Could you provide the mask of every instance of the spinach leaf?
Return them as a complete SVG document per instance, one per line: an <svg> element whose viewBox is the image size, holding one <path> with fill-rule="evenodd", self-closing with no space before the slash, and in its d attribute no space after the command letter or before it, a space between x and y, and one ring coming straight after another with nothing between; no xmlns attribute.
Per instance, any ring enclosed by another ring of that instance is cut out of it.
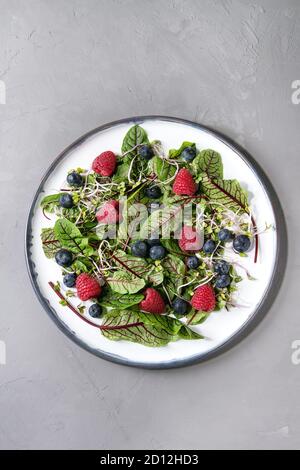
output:
<svg viewBox="0 0 300 470"><path fill-rule="evenodd" d="M167 275L165 275L163 283L164 291L166 290L171 301L173 300L176 295L177 287L178 284L179 286L182 282L183 281L179 278L180 279L176 279Z"/></svg>
<svg viewBox="0 0 300 470"><path fill-rule="evenodd" d="M209 315L209 313L200 311L195 311L197 310L192 309L188 314L186 318L187 320L187 324L190 325L195 325L203 323L208 317Z"/></svg>
<svg viewBox="0 0 300 470"><path fill-rule="evenodd" d="M128 254L121 250L117 250L112 256L113 259L116 265L130 274L134 276L141 277L147 279L149 272L150 267L144 259L132 256Z"/></svg>
<svg viewBox="0 0 300 470"><path fill-rule="evenodd" d="M178 287L184 283L184 276L186 271L186 267L184 262L180 258L175 255L168 254L162 261L161 263L163 267L164 271L164 286L167 291L170 298L172 301L176 294Z"/></svg>
<svg viewBox="0 0 300 470"><path fill-rule="evenodd" d="M168 332L171 336L177 335L181 328L183 324L178 320L175 318L171 317L167 315L158 315L149 313L139 312L138 315L141 320L146 324L148 324L158 327L156 328L161 328Z"/></svg>
<svg viewBox="0 0 300 470"><path fill-rule="evenodd" d="M91 261L89 259L84 256L79 256L72 264L72 269L77 273L75 274L79 274L83 272L91 272L93 269L93 265Z"/></svg>
<svg viewBox="0 0 300 470"><path fill-rule="evenodd" d="M118 183L122 182L127 179L128 175L129 168L130 166L129 162L125 162L118 164L116 171L112 178L112 181Z"/></svg>
<svg viewBox="0 0 300 470"><path fill-rule="evenodd" d="M180 206L172 206L156 210L150 214L148 218L142 223L140 231L140 237L146 239L151 235L151 233L157 234L161 234L163 237L168 238L171 232L175 231L180 225L182 221L182 211Z"/></svg>
<svg viewBox="0 0 300 470"><path fill-rule="evenodd" d="M107 282L111 289L115 292L122 294L132 294L137 292L143 288L146 284L144 279L131 275L129 273L122 271L115 271L111 278L107 278Z"/></svg>
<svg viewBox="0 0 300 470"><path fill-rule="evenodd" d="M164 181L170 179L175 174L176 168L175 166L170 164L164 159L158 156L154 156L150 161L149 164L152 170L157 176L160 181Z"/></svg>
<svg viewBox="0 0 300 470"><path fill-rule="evenodd" d="M169 152L169 158L175 158L180 157L180 156L182 152L185 148L190 147L196 148L196 147L195 143L190 142L186 141L184 141L181 145L179 149L170 149Z"/></svg>
<svg viewBox="0 0 300 470"><path fill-rule="evenodd" d="M47 258L53 258L58 250L61 248L61 244L57 238L52 228L43 228L41 232L41 236L42 246L44 253Z"/></svg>
<svg viewBox="0 0 300 470"><path fill-rule="evenodd" d="M154 286L160 285L163 281L164 279L164 275L162 271L156 271L154 267L149 273L147 281Z"/></svg>
<svg viewBox="0 0 300 470"><path fill-rule="evenodd" d="M183 252L181 250L178 245L178 243L175 239L171 239L161 239L161 244L165 247L167 251L173 253L171 254L175 254L181 258L184 258Z"/></svg>
<svg viewBox="0 0 300 470"><path fill-rule="evenodd" d="M165 315L158 315L148 314L141 312L131 312L123 310L109 312L105 315L103 323L100 328L102 335L111 340L125 340L142 344L151 347L163 346L167 344L171 341L175 341L180 338L185 339L199 339L204 338L176 319Z"/></svg>
<svg viewBox="0 0 300 470"><path fill-rule="evenodd" d="M65 193L57 193L55 194L46 196L41 200L40 205L43 210L50 213L53 213L55 209L59 204L59 200L61 195Z"/></svg>
<svg viewBox="0 0 300 470"><path fill-rule="evenodd" d="M174 339L174 336L163 329L154 325L144 323L136 312L121 311L119 312L110 312L105 316L103 324L101 326L101 333L107 338L111 340L125 340L141 344L150 347L154 347L163 346Z"/></svg>
<svg viewBox="0 0 300 470"><path fill-rule="evenodd" d="M54 228L54 232L56 237L59 241L63 247L69 250L75 254L80 254L88 256L91 256L94 252L93 248L89 245L87 237L83 237L80 231L75 224L71 222L65 218L61 218L56 221Z"/></svg>
<svg viewBox="0 0 300 470"><path fill-rule="evenodd" d="M191 164L194 171L196 175L202 173L206 173L209 177L223 179L223 167L221 155L215 151L210 149L206 149L201 151L194 159Z"/></svg>
<svg viewBox="0 0 300 470"><path fill-rule="evenodd" d="M212 201L222 204L230 209L234 211L242 210L245 212L249 213L248 202L248 196L246 191L241 187L240 183L236 180L223 180L221 179L213 180L206 175L202 176L201 184L202 192Z"/></svg>
<svg viewBox="0 0 300 470"><path fill-rule="evenodd" d="M55 194L46 196L41 200L40 205L43 209L51 203L56 203L58 204L60 196L64 193L59 193Z"/></svg>
<svg viewBox="0 0 300 470"><path fill-rule="evenodd" d="M101 297L99 303L102 306L107 308L120 310L121 309L126 309L140 303L143 300L144 296L143 294L129 294L125 295L119 294L115 292L110 291L105 295Z"/></svg>
<svg viewBox="0 0 300 470"><path fill-rule="evenodd" d="M186 267L184 263L178 256L170 254L169 254L162 260L162 264L165 271L168 272L169 276L174 277L178 279L183 277L186 271Z"/></svg>
<svg viewBox="0 0 300 470"><path fill-rule="evenodd" d="M140 144L148 144L149 142L146 131L141 127L139 125L135 125L129 129L125 136L123 141L121 151L122 149L122 153L129 152L126 156L134 157L137 153L137 149L130 151L132 149L137 145Z"/></svg>
<svg viewBox="0 0 300 470"><path fill-rule="evenodd" d="M180 339L192 340L195 339L204 339L204 337L191 329L185 325L184 324L180 330L179 329L178 335Z"/></svg>
<svg viewBox="0 0 300 470"><path fill-rule="evenodd" d="M197 333L192 330L186 325L177 319L167 315L157 315L149 314L142 312L138 313L139 318L143 321L145 325L151 325L164 330L169 334L173 336L173 341L177 339L203 339L203 336Z"/></svg>

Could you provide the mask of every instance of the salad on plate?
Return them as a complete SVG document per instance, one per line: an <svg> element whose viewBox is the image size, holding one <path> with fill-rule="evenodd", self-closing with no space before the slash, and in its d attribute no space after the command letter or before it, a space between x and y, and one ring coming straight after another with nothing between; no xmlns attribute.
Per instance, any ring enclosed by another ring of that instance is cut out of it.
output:
<svg viewBox="0 0 300 470"><path fill-rule="evenodd" d="M224 179L221 155L212 149L199 149L195 142L184 141L178 149L165 149L160 141L149 141L145 128L135 125L126 132L119 154L105 149L94 159L90 168L71 168L57 193L45 195L41 201L41 209L45 216L45 226L41 232L41 243L45 256L61 268L59 279L49 279L49 286L57 295L67 314L75 314L109 340L122 340L136 342L145 346L160 347L177 340L202 340L201 325L214 311L234 309L237 305L238 284L244 278L253 279L243 264L243 257L251 256L256 263L258 255L258 231L250 206L247 192L236 179Z"/></svg>

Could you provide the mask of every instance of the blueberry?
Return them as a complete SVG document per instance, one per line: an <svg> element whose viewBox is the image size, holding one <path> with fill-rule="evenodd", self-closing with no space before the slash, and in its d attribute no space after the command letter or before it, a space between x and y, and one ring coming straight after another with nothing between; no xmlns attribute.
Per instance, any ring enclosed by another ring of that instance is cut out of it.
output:
<svg viewBox="0 0 300 470"><path fill-rule="evenodd" d="M63 278L63 282L65 285L67 287L71 288L75 286L76 280L76 274L74 273L66 273Z"/></svg>
<svg viewBox="0 0 300 470"><path fill-rule="evenodd" d="M230 265L224 260L220 260L215 263L214 264L214 271L219 274L228 274L230 269Z"/></svg>
<svg viewBox="0 0 300 470"><path fill-rule="evenodd" d="M89 311L88 311L90 316L94 318L99 318L101 314L102 311L101 306L96 303L94 303L89 307Z"/></svg>
<svg viewBox="0 0 300 470"><path fill-rule="evenodd" d="M146 160L150 160L154 155L153 149L148 145L141 145L143 146L139 147L138 152L139 156Z"/></svg>
<svg viewBox="0 0 300 470"><path fill-rule="evenodd" d="M131 251L133 256L144 258L147 256L148 252L148 246L146 242L142 241L135 241L131 246Z"/></svg>
<svg viewBox="0 0 300 470"><path fill-rule="evenodd" d="M216 245L214 241L210 239L211 240L208 240L204 243L203 248L202 248L205 253L209 254L213 253L216 247Z"/></svg>
<svg viewBox="0 0 300 470"><path fill-rule="evenodd" d="M163 259L166 255L166 249L161 245L155 245L150 248L150 250L149 254L150 258L154 260L158 260Z"/></svg>
<svg viewBox="0 0 300 470"><path fill-rule="evenodd" d="M158 187L160 186L151 186L145 190L145 196L151 199L157 199L161 197L162 193L160 188Z"/></svg>
<svg viewBox="0 0 300 470"><path fill-rule="evenodd" d="M71 194L65 193L67 194L62 194L59 199L59 205L64 208L72 208L74 205L73 198Z"/></svg>
<svg viewBox="0 0 300 470"><path fill-rule="evenodd" d="M181 157L186 161L189 162L193 160L195 158L196 154L196 150L195 146L188 146L190 147L186 147L181 153Z"/></svg>
<svg viewBox="0 0 300 470"><path fill-rule="evenodd" d="M83 182L83 178L82 177L79 173L75 172L70 172L72 173L68 174L67 179L68 184L71 186L79 187L82 186Z"/></svg>
<svg viewBox="0 0 300 470"><path fill-rule="evenodd" d="M240 253L242 253L248 251L250 247L251 243L250 239L248 236L244 235L238 235L234 238L233 242L233 246L234 250Z"/></svg>
<svg viewBox="0 0 300 470"><path fill-rule="evenodd" d="M55 259L58 265L65 267L69 267L72 263L73 261L73 257L71 252L65 249L61 249L55 253Z"/></svg>
<svg viewBox="0 0 300 470"><path fill-rule="evenodd" d="M189 304L188 303L188 302L182 299L177 297L177 299L176 297L172 303L172 306L175 312L179 314L183 315L187 312Z"/></svg>
<svg viewBox="0 0 300 470"><path fill-rule="evenodd" d="M160 245L160 240L158 236L156 235L152 235L154 236L150 236L150 237L147 241L148 246L152 247L156 245Z"/></svg>
<svg viewBox="0 0 300 470"><path fill-rule="evenodd" d="M190 256L189 258L188 256L186 263L188 268L191 269L195 269L199 267L200 263L200 261L198 257L194 256Z"/></svg>
<svg viewBox="0 0 300 470"><path fill-rule="evenodd" d="M226 242L232 239L232 232L225 228L226 229L221 229L218 233L218 239L221 241Z"/></svg>
<svg viewBox="0 0 300 470"><path fill-rule="evenodd" d="M217 288L224 288L230 285L231 279L229 275L227 274L224 274L217 276L215 284L216 289Z"/></svg>

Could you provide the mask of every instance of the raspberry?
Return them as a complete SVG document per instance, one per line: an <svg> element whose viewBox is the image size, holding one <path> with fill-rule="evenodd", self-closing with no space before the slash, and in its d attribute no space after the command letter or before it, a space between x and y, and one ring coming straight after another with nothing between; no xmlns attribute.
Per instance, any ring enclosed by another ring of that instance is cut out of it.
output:
<svg viewBox="0 0 300 470"><path fill-rule="evenodd" d="M159 292L152 288L147 288L144 293L145 297L143 301L141 301L139 305L141 309L147 312L155 314L160 314L165 312L165 303Z"/></svg>
<svg viewBox="0 0 300 470"><path fill-rule="evenodd" d="M214 291L210 284L205 284L205 285L198 287L194 293L193 298L192 296L191 303L192 307L198 310L206 312L210 312L214 309L216 304Z"/></svg>
<svg viewBox="0 0 300 470"><path fill-rule="evenodd" d="M82 273L77 277L76 282L77 296L81 299L79 300L85 301L91 298L95 298L99 296L101 293L101 287L97 280L86 273Z"/></svg>
<svg viewBox="0 0 300 470"><path fill-rule="evenodd" d="M106 224L114 224L120 221L119 206L119 202L115 200L110 200L105 203L99 210L96 214L97 221Z"/></svg>
<svg viewBox="0 0 300 470"><path fill-rule="evenodd" d="M182 251L186 251L195 252L199 251L202 247L203 243L202 239L200 235L196 230L196 229L190 226L183 226L178 243Z"/></svg>
<svg viewBox="0 0 300 470"><path fill-rule="evenodd" d="M187 195L191 196L195 194L197 190L197 185L194 180L192 174L187 169L183 168L181 169L180 169L175 179L173 186L173 192L178 195Z"/></svg>
<svg viewBox="0 0 300 470"><path fill-rule="evenodd" d="M95 158L92 164L92 168L96 173L101 175L102 176L110 176L114 173L116 166L117 162L115 154L111 151L105 151Z"/></svg>

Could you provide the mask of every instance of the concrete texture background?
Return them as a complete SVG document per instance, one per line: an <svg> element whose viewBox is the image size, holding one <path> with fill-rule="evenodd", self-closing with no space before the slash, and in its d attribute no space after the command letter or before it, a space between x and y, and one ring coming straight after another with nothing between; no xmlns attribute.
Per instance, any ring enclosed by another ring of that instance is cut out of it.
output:
<svg viewBox="0 0 300 470"><path fill-rule="evenodd" d="M298 0L241 1L147 0L0 0L0 78L6 85L6 105L0 104L1 296L0 339L6 343L8 364L0 366L0 448L147 448L152 449L191 448L298 448L300 438L300 410L299 393L300 367L291 363L291 343L300 337L299 302L299 275L300 259L297 241L299 230L299 138L300 106L292 103L291 82L300 78L300 5ZM161 371L137 370L105 362L80 349L61 334L43 311L34 295L26 272L23 250L23 233L30 201L42 175L58 153L79 136L98 125L116 119L137 114L166 114L190 119L216 128L242 144L259 162L271 178L282 202L289 228L290 255L284 284L268 316L248 338L228 353L208 363L179 370Z"/></svg>

